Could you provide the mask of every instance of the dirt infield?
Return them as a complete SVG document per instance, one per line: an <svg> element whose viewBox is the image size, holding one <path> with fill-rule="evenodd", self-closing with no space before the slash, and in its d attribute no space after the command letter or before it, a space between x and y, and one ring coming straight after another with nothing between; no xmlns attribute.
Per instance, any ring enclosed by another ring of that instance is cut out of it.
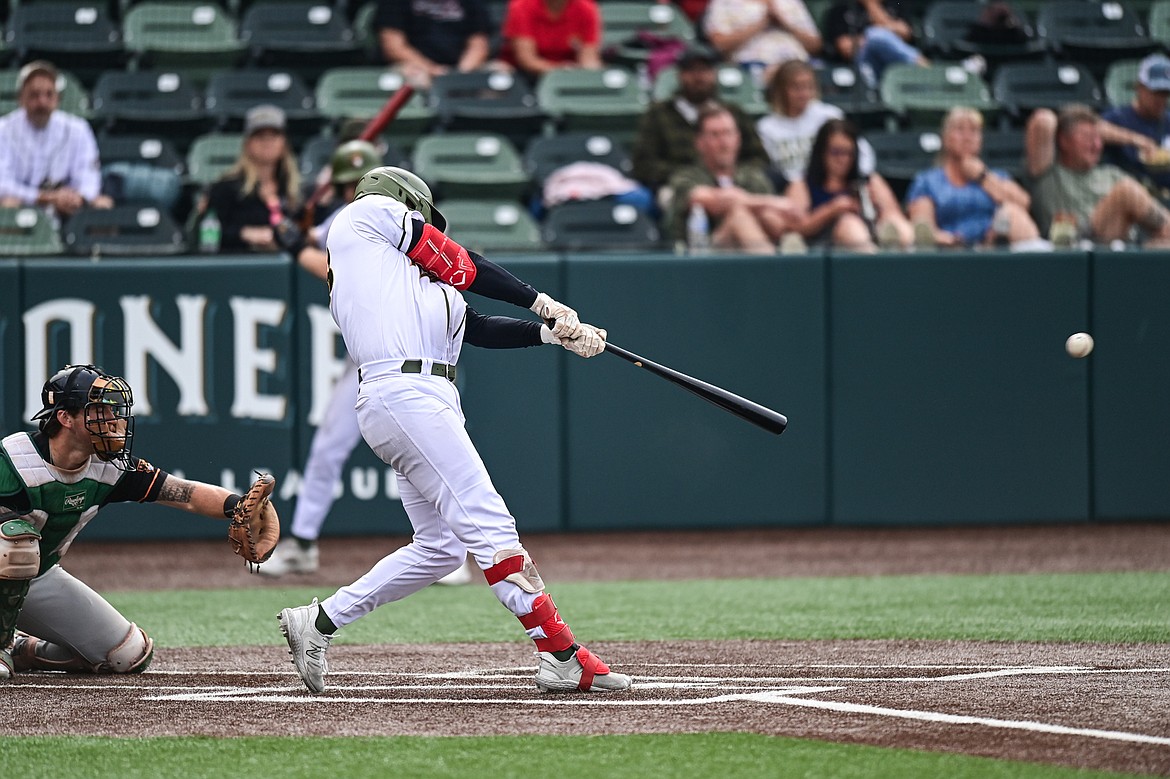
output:
<svg viewBox="0 0 1170 779"><path fill-rule="evenodd" d="M330 652L329 690L316 698L305 693L281 650L242 653L231 649L166 649L145 676L113 678L22 675L13 680L7 700L11 735L49 734L156 735L271 733L274 721L289 735L483 735L509 733L601 734L741 731L943 751L1102 769L1170 775L1170 649L1165 645L1012 644L991 642L763 641L595 642L598 653L636 678L633 691L609 696L540 695L530 683L535 661L519 644L336 646ZM1149 570L1170 570L1170 524L995 529L830 531L818 530L526 537L526 543L551 581L762 576ZM239 571L223 543L187 542L178 568L174 555L138 546L78 543L65 566L99 590L188 587L331 585L345 584L404 539L325 539L321 573L268 583ZM142 574L143 559L170 560Z"/></svg>

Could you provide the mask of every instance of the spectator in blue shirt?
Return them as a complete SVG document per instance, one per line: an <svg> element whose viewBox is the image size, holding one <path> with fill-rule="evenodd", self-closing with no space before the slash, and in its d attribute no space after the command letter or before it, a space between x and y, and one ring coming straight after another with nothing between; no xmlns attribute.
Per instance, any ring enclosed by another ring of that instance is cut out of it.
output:
<svg viewBox="0 0 1170 779"><path fill-rule="evenodd" d="M1170 112L1166 109L1170 96L1170 59L1161 54L1153 54L1140 62L1133 101L1128 105L1113 107L1103 114L1102 119L1119 129L1114 134L1126 142L1109 144L1110 136L1106 135L1105 161L1115 165L1141 181L1146 181L1163 190L1170 189Z"/></svg>
<svg viewBox="0 0 1170 779"><path fill-rule="evenodd" d="M918 174L910 186L906 198L909 216L915 225L916 242L920 245L955 246L969 247L993 244L997 239L1015 245L1036 241L1039 237L1038 229L1029 214L1030 200L1028 193L1003 170L990 169L979 157L982 145L983 116L973 108L958 106L949 111L941 125L942 144L937 166Z"/></svg>

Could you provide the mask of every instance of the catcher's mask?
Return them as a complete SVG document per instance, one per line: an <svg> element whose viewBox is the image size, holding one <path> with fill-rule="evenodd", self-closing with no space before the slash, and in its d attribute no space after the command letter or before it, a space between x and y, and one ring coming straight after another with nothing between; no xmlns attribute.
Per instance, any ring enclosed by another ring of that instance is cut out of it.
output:
<svg viewBox="0 0 1170 779"><path fill-rule="evenodd" d="M125 379L107 374L99 367L89 364L67 366L52 376L42 387L42 409L32 418L39 421L41 430L52 433L51 427L57 423L56 412L61 409L71 414L83 411L83 421L97 456L101 459L112 463L123 470L131 470L131 453L134 424L132 412L133 397L131 388Z"/></svg>
<svg viewBox="0 0 1170 779"><path fill-rule="evenodd" d="M339 146L335 151L331 159L331 184L342 185L357 182L369 171L381 165L382 160L375 146L368 141L358 140L351 140Z"/></svg>
<svg viewBox="0 0 1170 779"><path fill-rule="evenodd" d="M447 223L445 218L434 205L430 189L426 183L415 174L402 168L391 166L380 166L366 173L358 182L354 200L373 194L387 196L421 213L425 221L441 231L445 231Z"/></svg>

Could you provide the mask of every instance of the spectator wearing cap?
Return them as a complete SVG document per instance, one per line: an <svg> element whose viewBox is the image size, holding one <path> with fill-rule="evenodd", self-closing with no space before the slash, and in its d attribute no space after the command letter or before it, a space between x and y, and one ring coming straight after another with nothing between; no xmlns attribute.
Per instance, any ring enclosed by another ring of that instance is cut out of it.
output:
<svg viewBox="0 0 1170 779"><path fill-rule="evenodd" d="M1161 54L1153 54L1140 62L1133 100L1129 105L1112 107L1104 113L1102 127L1106 142L1105 159L1141 181L1149 182L1160 190L1170 190L1170 111L1167 107L1170 96L1170 59Z"/></svg>
<svg viewBox="0 0 1170 779"><path fill-rule="evenodd" d="M206 209L214 212L222 225L221 252L274 252L285 248L296 254L303 245L304 236L297 236L301 242L297 247L288 246L283 237L300 208L300 178L295 157L285 134L286 121L284 112L275 105L259 105L249 110L245 117L244 138L237 162L210 187Z"/></svg>
<svg viewBox="0 0 1170 779"><path fill-rule="evenodd" d="M101 170L96 140L90 126L84 119L59 110L58 71L49 61L37 60L27 64L19 71L17 80L18 108L0 118L0 207L38 206L50 210L59 218L67 217L84 207L110 208L113 200L101 193Z"/></svg>
<svg viewBox="0 0 1170 779"><path fill-rule="evenodd" d="M1136 180L1115 166L1101 163L1103 145L1118 128L1101 121L1097 113L1086 105L1066 104L1057 115L1047 108L1037 109L1028 120L1025 132L1025 154L1027 174L1031 178L1032 214L1041 234L1048 233L1053 243L1062 247L1082 239L1105 245L1117 240L1128 241L1134 228L1139 228L1147 244L1163 247L1170 245L1170 213Z"/></svg>
<svg viewBox="0 0 1170 779"><path fill-rule="evenodd" d="M678 88L670 98L653 103L641 117L631 152L634 178L656 191L666 185L672 175L682 167L694 164L697 158L695 139L699 114L706 108L723 105L717 98L717 67L721 59L714 50L701 44L692 44L682 54L677 62L678 74ZM767 167L768 159L750 117L737 105L727 104L726 108L739 128L740 142L738 164Z"/></svg>
<svg viewBox="0 0 1170 779"><path fill-rule="evenodd" d="M502 27L503 43L500 60L523 72L533 80L552 70L560 68L600 68L602 64L600 53L602 25L600 12L594 0L510 0Z"/></svg>
<svg viewBox="0 0 1170 779"><path fill-rule="evenodd" d="M428 0L378 0L374 21L382 53L387 63L401 71L409 82L421 88L428 88L433 77L452 71L467 72L483 67L488 61L492 28L486 0L447 0L443 2Z"/></svg>

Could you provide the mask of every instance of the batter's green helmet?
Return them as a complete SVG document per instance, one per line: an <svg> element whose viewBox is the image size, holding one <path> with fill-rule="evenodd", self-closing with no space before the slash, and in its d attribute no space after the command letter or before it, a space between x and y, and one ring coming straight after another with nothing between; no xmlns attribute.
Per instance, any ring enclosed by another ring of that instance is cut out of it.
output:
<svg viewBox="0 0 1170 779"><path fill-rule="evenodd" d="M373 194L387 196L421 213L425 221L441 231L445 230L447 222L445 218L434 205L431 192L427 184L415 174L402 168L390 166L381 166L369 171L362 177L357 186L354 200Z"/></svg>
<svg viewBox="0 0 1170 779"><path fill-rule="evenodd" d="M336 184L346 184L359 181L367 172L381 164L381 158L375 146L369 142L355 139L340 145L335 151L331 159L331 183Z"/></svg>

